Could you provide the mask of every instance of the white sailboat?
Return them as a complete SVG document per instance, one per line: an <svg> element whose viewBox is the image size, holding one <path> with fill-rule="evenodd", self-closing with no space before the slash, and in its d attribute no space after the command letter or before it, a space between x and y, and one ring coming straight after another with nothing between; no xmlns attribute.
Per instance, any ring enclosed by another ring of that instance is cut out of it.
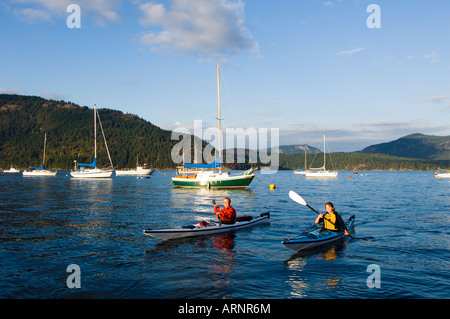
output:
<svg viewBox="0 0 450 319"><path fill-rule="evenodd" d="M450 171L443 170L439 170L439 171L435 173L435 177L438 178L450 178Z"/></svg>
<svg viewBox="0 0 450 319"><path fill-rule="evenodd" d="M309 172L310 172L307 168L307 156L306 145L305 148L305 169L296 169L298 170L294 171L294 174L299 175L305 175Z"/></svg>
<svg viewBox="0 0 450 319"><path fill-rule="evenodd" d="M8 170L4 171L4 173L14 174L16 173L20 173L20 170L17 169L13 167L12 167Z"/></svg>
<svg viewBox="0 0 450 319"><path fill-rule="evenodd" d="M97 168L97 158L96 125L96 119L98 115L100 125L102 132L106 148L109 159L110 160L111 168L113 168L113 166L107 145L105 137L103 131L99 115L95 103L94 105L94 158L93 162L89 164L87 163L78 163L78 165L76 160L74 161L75 165L74 170L70 172L70 175L75 178L108 178L113 174L113 169L108 169L108 170Z"/></svg>
<svg viewBox="0 0 450 319"><path fill-rule="evenodd" d="M58 171L53 171L47 170L44 168L45 160L46 140L46 132L44 135L44 145L43 158L42 165L39 167L30 167L31 170L22 172L23 176L56 176L57 172Z"/></svg>
<svg viewBox="0 0 450 319"><path fill-rule="evenodd" d="M326 170L326 162L325 135L323 136L324 146L324 153L323 151L324 157L324 163L323 167L317 168L313 168L304 175L307 177L326 178L336 178L339 172L335 171L330 171Z"/></svg>
<svg viewBox="0 0 450 319"><path fill-rule="evenodd" d="M154 169L152 169L144 168L143 166L139 166L138 155L137 156L136 165L136 169L120 170L116 170L116 176L141 176L150 175L153 173Z"/></svg>

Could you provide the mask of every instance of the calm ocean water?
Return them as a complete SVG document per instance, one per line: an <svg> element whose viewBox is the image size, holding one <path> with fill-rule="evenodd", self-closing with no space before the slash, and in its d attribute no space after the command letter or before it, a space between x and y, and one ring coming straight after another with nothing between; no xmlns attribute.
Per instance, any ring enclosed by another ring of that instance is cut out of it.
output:
<svg viewBox="0 0 450 319"><path fill-rule="evenodd" d="M60 171L55 178L29 178L4 174L0 176L0 298L232 298L450 298L450 249L450 180L435 179L432 172L340 172L337 179L308 179L285 170L273 175L258 175L247 190L200 190L178 189L169 184L172 172L155 171L149 180L132 177L115 177L105 180L76 180L67 176L68 172ZM142 234L144 228L165 228L214 218L211 200L221 201L227 195L239 214L256 214L271 211L271 223L233 233L166 242ZM325 202L332 201L343 218L356 214L355 237L324 248L297 255L280 244L285 237L298 235L312 225L317 214L289 199L288 190L295 190L314 208L323 211ZM77 264L81 271L81 289L67 287L67 266ZM373 273L367 270L370 265L379 265L379 288L369 288L367 281ZM269 184L275 184L276 190L269 190Z"/></svg>

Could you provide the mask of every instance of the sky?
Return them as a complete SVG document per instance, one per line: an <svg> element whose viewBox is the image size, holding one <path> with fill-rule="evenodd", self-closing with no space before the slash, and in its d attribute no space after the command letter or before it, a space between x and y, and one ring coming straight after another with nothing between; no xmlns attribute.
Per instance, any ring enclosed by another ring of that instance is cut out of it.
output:
<svg viewBox="0 0 450 319"><path fill-rule="evenodd" d="M450 135L450 0L421 1L363 0L154 0L0 0L0 93L35 95L51 99L68 101L84 106L115 109L138 116L162 128L171 130L184 128L194 133L194 121L201 120L203 129L217 126L217 98L216 65L220 65L222 128L249 129L279 129L279 145L306 144L322 149L322 137L326 135L328 151L356 151L370 145L389 141L417 132L434 135ZM79 13L70 4L78 5Z"/></svg>

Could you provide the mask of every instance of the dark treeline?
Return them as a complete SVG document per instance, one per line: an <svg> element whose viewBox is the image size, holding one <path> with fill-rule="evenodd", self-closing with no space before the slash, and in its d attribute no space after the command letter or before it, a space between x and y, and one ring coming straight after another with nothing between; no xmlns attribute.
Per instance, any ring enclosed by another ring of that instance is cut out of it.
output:
<svg viewBox="0 0 450 319"><path fill-rule="evenodd" d="M11 166L22 169L41 165L43 148L44 134L47 132L46 169L72 169L74 161L90 163L94 156L93 107L79 106L69 102L44 99L40 97L5 94L0 94L0 168L7 169ZM171 140L171 131L164 130L137 116L99 107L99 113L113 164L115 168L131 168L136 166L136 157L139 153L139 163L155 168L174 168L178 165L172 161L171 153L174 146L181 140ZM450 168L449 160L429 160L402 158L377 154L345 153L327 154L327 168L338 170L434 170L441 168ZM234 153L234 164L229 164L225 150L223 160L225 168L242 170L261 166L261 162L253 163L253 159L258 158L257 154L251 154L246 149L244 163L239 159L237 149ZM305 154L279 154L279 169L292 170L305 167ZM110 166L99 125L97 126L98 163L100 167ZM321 154L308 154L307 159L308 167L319 167L323 165L323 158ZM191 163L194 155L194 142L191 136ZM202 147L206 147L206 142L202 142Z"/></svg>
<svg viewBox="0 0 450 319"><path fill-rule="evenodd" d="M42 161L44 134L47 132L46 167L52 169L69 169L73 167L73 161L84 162L92 162L94 154L93 107L81 107L69 102L61 101L47 100L40 97L0 94L0 167L5 168L12 166L20 168L26 168L40 165ZM168 168L176 167L171 159L171 150L176 141L171 141L171 132L160 128L136 116L109 109L99 108L99 113L114 166L118 168L130 168L136 166L136 157L138 153L140 164L146 163L149 167ZM100 167L110 166L100 129L97 124L98 163Z"/></svg>
<svg viewBox="0 0 450 319"><path fill-rule="evenodd" d="M432 160L405 158L397 157L381 154L344 153L339 151L338 153L327 154L327 169L342 170L402 170L424 170L422 171L436 170L439 168L446 168L450 167L450 160ZM305 159L304 155L297 154L291 155L280 154L280 169L291 169L293 170L305 168ZM323 164L323 154L317 155L307 155L307 167L321 167Z"/></svg>

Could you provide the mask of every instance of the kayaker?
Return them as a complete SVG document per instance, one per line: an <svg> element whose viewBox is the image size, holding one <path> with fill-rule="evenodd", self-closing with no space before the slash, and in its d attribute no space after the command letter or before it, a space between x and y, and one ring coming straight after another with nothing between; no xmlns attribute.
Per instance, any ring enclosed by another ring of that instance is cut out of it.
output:
<svg viewBox="0 0 450 319"><path fill-rule="evenodd" d="M324 228L331 231L344 231L345 235L349 236L349 234L347 228L344 223L341 216L336 212L334 205L330 202L329 202L325 204L325 208L327 212L324 216L324 214L319 214L315 221L316 225L317 224L324 222Z"/></svg>
<svg viewBox="0 0 450 319"><path fill-rule="evenodd" d="M231 206L231 199L227 197L224 200L224 204L225 208L221 210L219 206L216 204L214 200L213 201L214 207L214 211L216 215L223 224L234 224L236 220L236 213L235 209Z"/></svg>

